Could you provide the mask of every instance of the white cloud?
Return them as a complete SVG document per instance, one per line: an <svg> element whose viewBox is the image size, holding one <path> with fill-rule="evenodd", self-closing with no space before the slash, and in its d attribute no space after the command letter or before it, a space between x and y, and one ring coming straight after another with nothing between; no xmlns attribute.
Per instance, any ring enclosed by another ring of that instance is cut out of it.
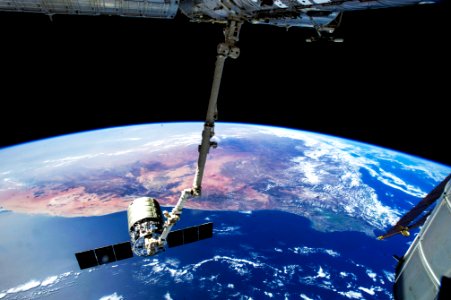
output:
<svg viewBox="0 0 451 300"><path fill-rule="evenodd" d="M52 276L48 277L42 281L41 286L46 286L56 283L58 280L58 276Z"/></svg>
<svg viewBox="0 0 451 300"><path fill-rule="evenodd" d="M300 294L300 298L304 299L305 300L313 300L313 299L309 297L304 294Z"/></svg>
<svg viewBox="0 0 451 300"><path fill-rule="evenodd" d="M315 144L305 150L302 156L291 159L292 165L287 171L297 178L303 186L302 195L302 201L311 205L323 205L329 209L342 211L351 217L364 220L373 227L382 229L388 225L394 224L398 218L397 211L381 203L374 189L367 185L362 179L361 168L367 169L374 178L379 173L372 169L378 166L377 161L368 159L364 149L352 143L345 144L340 142L336 142L333 138L326 138L318 136Z"/></svg>
<svg viewBox="0 0 451 300"><path fill-rule="evenodd" d="M30 281L24 284L8 289L7 292L8 294L22 292L27 291L34 288L39 286L41 283L40 281L34 280L30 280Z"/></svg>
<svg viewBox="0 0 451 300"><path fill-rule="evenodd" d="M321 266L320 265L318 272L317 270L317 276L315 277L319 278L323 278L330 279L330 273L329 275L326 271L325 273Z"/></svg>
<svg viewBox="0 0 451 300"><path fill-rule="evenodd" d="M388 186L401 191L412 196L420 198L424 197L427 194L419 188L409 184L397 176L380 168L376 171L370 172L372 176L377 178L378 181Z"/></svg>
<svg viewBox="0 0 451 300"><path fill-rule="evenodd" d="M164 296L164 299L167 300L173 300L173 299L168 291Z"/></svg>
<svg viewBox="0 0 451 300"><path fill-rule="evenodd" d="M265 290L264 294L270 298L273 298L274 295L270 292L266 292Z"/></svg>
<svg viewBox="0 0 451 300"><path fill-rule="evenodd" d="M215 228L214 231L215 234L222 235L238 235L240 234L239 229L240 231L240 226L227 226L225 227L219 228Z"/></svg>
<svg viewBox="0 0 451 300"><path fill-rule="evenodd" d="M362 294L359 292L352 291L349 291L345 292L337 292L340 294L348 298L353 299L359 299L363 298Z"/></svg>
<svg viewBox="0 0 451 300"><path fill-rule="evenodd" d="M101 300L122 300L124 299L123 296L119 295L115 292L113 294L104 296L98 299Z"/></svg>
<svg viewBox="0 0 451 300"><path fill-rule="evenodd" d="M175 267L178 267L180 263L180 261L178 259L174 258L166 258L165 261L165 263Z"/></svg>
<svg viewBox="0 0 451 300"><path fill-rule="evenodd" d="M216 261L226 262L233 266L238 266L249 265L255 268L262 266L258 263L254 262L244 259L233 258L225 256L217 256L219 255L215 256L211 259L207 259L202 261L198 263L193 266L193 270L194 270L200 267L204 264L209 262Z"/></svg>
<svg viewBox="0 0 451 300"><path fill-rule="evenodd" d="M340 253L330 249L320 248L313 248L305 246L301 247L297 247L287 249L289 250L296 254L305 255L316 254L320 253L327 254L333 257L337 257L340 256Z"/></svg>
<svg viewBox="0 0 451 300"><path fill-rule="evenodd" d="M158 259L152 259L152 261L141 266L146 267L152 267L158 265L159 262ZM146 260L142 260L145 262L151 261L148 259L144 259Z"/></svg>
<svg viewBox="0 0 451 300"><path fill-rule="evenodd" d="M303 182L309 184L317 184L321 183L321 181L317 167L321 167L318 163L311 160L304 160L300 161L300 160L296 158L292 160L297 163L297 167L302 169L303 175L304 177Z"/></svg>
<svg viewBox="0 0 451 300"><path fill-rule="evenodd" d="M395 273L387 271L383 270L385 271L383 271L385 275L388 280L389 281L393 283L395 280Z"/></svg>
<svg viewBox="0 0 451 300"><path fill-rule="evenodd" d="M74 156L69 156L61 158L44 160L42 163L54 168L58 167L65 166L72 164L78 161L92 159L105 154L103 153L98 153L96 154L89 154Z"/></svg>
<svg viewBox="0 0 451 300"><path fill-rule="evenodd" d="M291 171L300 177L303 183L314 185L316 193L311 193L304 191L304 200L306 195L313 199L330 199L325 196L321 187L327 188L323 183L323 177L327 176L327 170L322 165L326 161L330 165L340 164L340 181L336 189L325 191L330 194L335 193L338 199L346 199L339 208L352 217L361 218L374 227L381 229L396 222L399 214L396 210L382 204L374 190L363 181L360 169L365 169L380 182L390 187L416 197L423 197L426 193L417 186L409 183L407 179L402 178L382 168L381 164L386 162L401 168L406 167L400 162L400 158L412 161L416 169L411 171L419 171L433 180L436 174L427 171L428 167L434 169L435 173L441 173L440 166L426 161L400 153L386 149L329 136L280 128L263 128L259 133L299 140L303 142L303 155L291 160L296 165ZM344 194L340 192L340 188L347 192L351 189L360 191L355 193L356 197L351 193ZM322 169L326 173L321 173Z"/></svg>
<svg viewBox="0 0 451 300"><path fill-rule="evenodd" d="M375 295L375 293L374 288L369 289L364 287L358 287L358 289L364 291L364 292L369 294L370 295Z"/></svg>
<svg viewBox="0 0 451 300"><path fill-rule="evenodd" d="M333 257L337 257L341 255L337 252L330 249L325 249L324 252Z"/></svg>
<svg viewBox="0 0 451 300"><path fill-rule="evenodd" d="M372 269L368 269L367 268L366 273L368 276L369 277L372 279L374 280L372 281L376 281L376 276L378 275L371 270Z"/></svg>
<svg viewBox="0 0 451 300"><path fill-rule="evenodd" d="M8 294L13 294L28 291L35 288L42 287L49 287L47 286L53 285L61 281L61 280L65 280L68 277L73 275L76 279L80 273L78 272L67 272L59 275L50 276L41 281L33 279L23 284L8 289L0 293L0 299L4 297ZM39 291L36 293L40 293Z"/></svg>

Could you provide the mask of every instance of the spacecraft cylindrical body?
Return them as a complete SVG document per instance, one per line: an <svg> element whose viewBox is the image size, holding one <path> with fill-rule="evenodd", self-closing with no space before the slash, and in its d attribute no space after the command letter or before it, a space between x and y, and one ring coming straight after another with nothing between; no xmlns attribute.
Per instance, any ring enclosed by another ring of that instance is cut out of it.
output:
<svg viewBox="0 0 451 300"><path fill-rule="evenodd" d="M154 238L158 238L163 230L163 223L164 225L163 217L159 203L156 199L149 197L142 197L134 200L128 207L128 225L133 251L138 255L147 255L145 247L145 239Z"/></svg>
<svg viewBox="0 0 451 300"><path fill-rule="evenodd" d="M144 221L151 221L155 224L158 229L161 229L163 222L161 209L159 204L156 199L149 197L143 197L135 199L129 206L128 209L128 225L129 231L135 225Z"/></svg>

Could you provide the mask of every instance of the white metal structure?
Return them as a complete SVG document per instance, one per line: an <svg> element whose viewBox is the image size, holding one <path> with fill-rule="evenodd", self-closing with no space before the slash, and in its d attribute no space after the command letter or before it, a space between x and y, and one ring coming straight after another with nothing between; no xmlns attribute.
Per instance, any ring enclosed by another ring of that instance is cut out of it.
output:
<svg viewBox="0 0 451 300"><path fill-rule="evenodd" d="M318 33L331 33L339 25L341 13L345 11L371 9L421 4L438 2L438 0L425 1L421 0L0 0L0 11L42 13L52 16L56 14L91 15L116 15L130 17L159 18L173 19L179 11L195 22L226 23L233 20L255 24L265 24L283 27L307 27L316 29Z"/></svg>
<svg viewBox="0 0 451 300"><path fill-rule="evenodd" d="M396 299L437 299L440 291L444 286L441 285L442 281L451 278L451 181L449 181L446 186L443 193L436 206L412 244L404 256L400 261L398 266L394 288L394 294Z"/></svg>

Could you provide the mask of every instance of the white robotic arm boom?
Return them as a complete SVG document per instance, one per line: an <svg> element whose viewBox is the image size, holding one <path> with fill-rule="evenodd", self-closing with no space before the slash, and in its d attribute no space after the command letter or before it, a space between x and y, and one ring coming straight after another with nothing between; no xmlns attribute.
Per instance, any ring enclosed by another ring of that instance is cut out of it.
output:
<svg viewBox="0 0 451 300"><path fill-rule="evenodd" d="M81 270L87 268L132 257L133 253L140 256L149 256L157 254L165 250L165 246L173 247L209 238L213 236L213 222L174 231L171 231L174 225L179 221L185 202L192 197L197 197L201 195L202 183L207 156L210 148L218 145L210 139L214 136L214 127L217 116L217 102L224 64L227 57L237 58L240 50L235 46L242 23L237 21L230 21L224 31L225 41L218 45L214 76L210 98L200 146L197 167L192 187L183 190L177 203L171 212L161 212L160 206L157 200L149 197L136 198L128 207L128 227L131 241L81 252L75 254Z"/></svg>
<svg viewBox="0 0 451 300"><path fill-rule="evenodd" d="M225 38L225 42L218 45L217 52L217 56L212 86L206 118L202 135L202 140L199 146L199 154L195 176L193 182L193 186L189 189L184 189L177 203L170 213L166 212L163 213L166 218L161 235L157 238L154 237L146 239L145 243L148 255L152 255L161 250L166 243L167 238L172 228L179 219L185 202L190 198L200 196L202 188L202 181L204 173L207 156L209 152L210 147L217 147L217 143L210 140L214 135L214 128L217 117L217 103L224 64L226 59L229 57L236 59L239 55L239 49L235 44L239 38L239 33L242 23L235 21L230 21L224 31Z"/></svg>

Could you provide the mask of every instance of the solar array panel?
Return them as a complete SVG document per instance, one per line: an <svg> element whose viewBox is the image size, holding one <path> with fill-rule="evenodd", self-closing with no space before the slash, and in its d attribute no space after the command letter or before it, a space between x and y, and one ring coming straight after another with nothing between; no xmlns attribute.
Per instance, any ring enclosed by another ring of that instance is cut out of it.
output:
<svg viewBox="0 0 451 300"><path fill-rule="evenodd" d="M130 242L123 242L125 243L121 243L113 245L113 247L115 254L117 260L121 260L133 257L133 254Z"/></svg>
<svg viewBox="0 0 451 300"><path fill-rule="evenodd" d="M80 269L84 269L94 267L100 265L109 263L124 259L133 257L133 253L131 247L131 242L125 242L117 244L103 247L92 250L81 252L75 254L77 260L79 264Z"/></svg>
<svg viewBox="0 0 451 300"><path fill-rule="evenodd" d="M132 247L130 242L125 242L117 244L77 253L75 255L79 265L80 269L85 269L133 257ZM213 223L209 222L204 224L170 232L167 238L167 243L168 247L174 247L213 237Z"/></svg>
<svg viewBox="0 0 451 300"><path fill-rule="evenodd" d="M79 264L80 269L84 269L99 265L96 258L94 250L90 250L88 251L77 253L75 255L77 260Z"/></svg>
<svg viewBox="0 0 451 300"><path fill-rule="evenodd" d="M167 241L168 247L174 247L194 242L208 238L211 238L213 235L213 223L209 222L211 223L207 223L200 225L178 230L170 232L168 236Z"/></svg>

